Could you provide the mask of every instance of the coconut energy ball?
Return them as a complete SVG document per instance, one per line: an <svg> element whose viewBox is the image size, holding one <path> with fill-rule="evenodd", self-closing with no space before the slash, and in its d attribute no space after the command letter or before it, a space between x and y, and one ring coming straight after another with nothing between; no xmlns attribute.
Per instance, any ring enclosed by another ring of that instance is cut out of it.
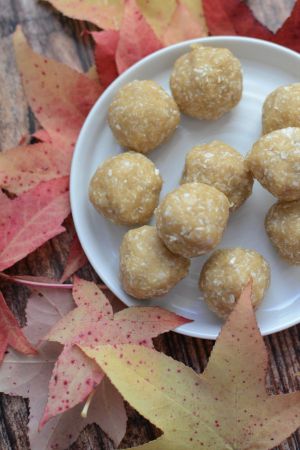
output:
<svg viewBox="0 0 300 450"><path fill-rule="evenodd" d="M108 120L110 127L116 139L121 146L142 153L147 153L158 146L169 137L174 132L180 121L180 114L177 106L173 98L166 93L158 84L150 80L145 80L141 81L135 80L120 89L109 107Z"/></svg>
<svg viewBox="0 0 300 450"><path fill-rule="evenodd" d="M133 152L127 152L113 157L105 161L96 171L90 183L89 192L89 197L91 202L98 211L113 222L124 225L129 225L143 224L149 221L158 203L160 192L162 185L162 179L154 164L147 158L143 155Z"/></svg>
<svg viewBox="0 0 300 450"><path fill-rule="evenodd" d="M280 87L267 96L263 106L263 114L262 118L263 134L269 133L274 130L290 127L300 127L300 83L296 83Z"/></svg>
<svg viewBox="0 0 300 450"><path fill-rule="evenodd" d="M255 309L259 306L270 283L270 269L268 264L262 256L257 251L241 248L228 248L215 251L204 265L200 275L199 286L203 293L204 300L210 309L220 317L224 319L230 314L241 294L243 289L252 278L253 283L252 289L252 303Z"/></svg>
<svg viewBox="0 0 300 450"><path fill-rule="evenodd" d="M267 233L272 243L280 255L292 264L300 264L300 200L296 201L290 202L277 202L271 207L266 217L265 226Z"/></svg>
<svg viewBox="0 0 300 450"><path fill-rule="evenodd" d="M170 251L188 258L197 256L207 252L214 248L220 241L227 223L229 212L229 203L227 198L222 192L211 186L200 183L188 183L182 185L167 195L155 211L158 234Z"/></svg>
<svg viewBox="0 0 300 450"><path fill-rule="evenodd" d="M281 200L291 201L300 198L300 128L287 128L274 131L260 138L254 145L247 158L247 164L253 175L264 187L276 197Z"/></svg>
<svg viewBox="0 0 300 450"><path fill-rule="evenodd" d="M243 79L241 65L239 61L228 49L207 47L197 44L191 46L191 50L177 59L172 72L170 80L171 89L176 102L179 108L184 114L200 119L217 119L237 105L241 98Z"/></svg>
<svg viewBox="0 0 300 450"><path fill-rule="evenodd" d="M120 250L120 273L122 285L126 292L136 298L143 299L164 295L183 278L187 275L189 269L190 261L182 256L175 255L168 250L159 238L155 227L148 226L144 226L139 228L128 231L125 235L122 242Z"/></svg>
<svg viewBox="0 0 300 450"><path fill-rule="evenodd" d="M213 186L226 195L229 201L231 211L237 209L250 195L252 191L253 181L252 175L246 166L243 156L230 146L220 141L215 140L210 143L193 147L186 157L185 165L181 183L200 182Z"/></svg>

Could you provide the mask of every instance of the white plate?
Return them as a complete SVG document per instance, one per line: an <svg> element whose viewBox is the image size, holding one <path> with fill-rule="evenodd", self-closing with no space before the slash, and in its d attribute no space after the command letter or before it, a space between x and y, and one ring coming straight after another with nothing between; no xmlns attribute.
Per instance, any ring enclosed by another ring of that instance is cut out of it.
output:
<svg viewBox="0 0 300 450"><path fill-rule="evenodd" d="M112 224L96 212L88 200L88 188L90 179L98 165L108 158L122 151L113 137L107 122L107 111L114 95L121 86L135 79L153 79L169 91L169 75L175 60L182 54L188 51L191 43L200 42L205 45L229 48L241 61L244 72L244 87L242 100L236 108L219 120L210 122L194 120L182 115L180 126L170 140L149 155L161 172L164 182L161 198L178 185L187 151L194 145L218 139L230 144L244 154L248 152L254 142L261 136L261 108L266 95L279 86L299 81L300 67L300 57L297 53L276 45L264 41L238 37L211 37L182 43L169 47L147 57L122 74L101 96L90 113L81 131L74 154L71 172L71 204L76 229L83 248L94 269L115 295L128 305L160 305L194 320L176 330L186 335L212 339L216 338L220 330L221 323L215 315L209 311L201 299L197 284L201 268L208 255L193 259L189 276L183 280L163 298L141 302L133 299L123 291L118 276L119 254L119 245L127 228ZM270 263L272 272L271 286L257 314L258 321L262 334L266 335L289 327L300 321L300 267L290 266L278 257L265 234L263 222L266 212L276 200L255 181L253 195L231 218L220 247L242 246L258 250Z"/></svg>

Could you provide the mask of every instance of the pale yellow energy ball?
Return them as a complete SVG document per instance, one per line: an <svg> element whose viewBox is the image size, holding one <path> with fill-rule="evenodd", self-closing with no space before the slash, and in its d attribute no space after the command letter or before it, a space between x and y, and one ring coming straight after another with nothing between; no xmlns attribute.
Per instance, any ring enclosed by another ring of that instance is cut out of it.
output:
<svg viewBox="0 0 300 450"><path fill-rule="evenodd" d="M265 226L267 233L272 243L280 255L285 259L292 264L300 264L300 200L289 202L278 202L271 207L266 217Z"/></svg>
<svg viewBox="0 0 300 450"><path fill-rule="evenodd" d="M263 114L262 118L263 134L279 129L291 127L300 127L300 83L295 83L285 86L279 87L266 97L263 107Z"/></svg>
<svg viewBox="0 0 300 450"><path fill-rule="evenodd" d="M200 119L206 119L208 120L217 119L237 105L241 98L242 94L243 78L241 65L238 59L226 48L219 48L205 47L199 44L191 45L191 50L177 59L172 72L170 80L170 86L176 102L180 110L186 115Z"/></svg>
<svg viewBox="0 0 300 450"><path fill-rule="evenodd" d="M254 308L257 308L261 302L270 283L270 269L268 264L262 256L257 251L241 248L228 248L215 251L203 266L200 276L199 286L202 291L204 300L210 309L220 317L226 319L233 309L243 290L252 278L253 283L252 288L252 303Z"/></svg>
<svg viewBox="0 0 300 450"><path fill-rule="evenodd" d="M198 256L211 250L220 242L228 220L229 212L229 203L227 198L222 192L211 186L200 183L188 183L182 185L167 195L155 211L158 234L170 251L188 258Z"/></svg>
<svg viewBox="0 0 300 450"><path fill-rule="evenodd" d="M96 209L114 223L131 226L130 225L144 224L148 222L157 206L162 185L162 180L159 171L151 161L143 155L133 152L125 152L125 153L115 156L105 161L96 171L90 182L89 191L89 196L90 200Z"/></svg>
<svg viewBox="0 0 300 450"><path fill-rule="evenodd" d="M172 135L179 123L180 119L180 114L177 106L173 98L164 91L156 82L149 80L136 80L121 88L114 98L109 108L108 117L108 122L114 136L120 145L126 148L142 153L147 153L157 147Z"/></svg>
<svg viewBox="0 0 300 450"><path fill-rule="evenodd" d="M256 179L271 193L276 197L281 200L291 201L300 198L300 128L286 128L274 131L262 137L253 145L252 149L247 158L247 165Z"/></svg>
<svg viewBox="0 0 300 450"><path fill-rule="evenodd" d="M190 261L182 256L175 255L168 250L159 238L155 227L148 226L144 226L139 228L128 231L125 235L122 242L120 250L120 272L121 282L124 289L129 295L139 299L145 299L164 295L182 279L187 275L189 269Z"/></svg>
<svg viewBox="0 0 300 450"><path fill-rule="evenodd" d="M220 141L216 140L209 143L193 147L187 154L185 164L184 171L182 176L181 183L200 182L213 186L226 195L229 201L231 212L240 207L250 195L252 191L253 181L252 175L246 166L243 156L233 148Z"/></svg>

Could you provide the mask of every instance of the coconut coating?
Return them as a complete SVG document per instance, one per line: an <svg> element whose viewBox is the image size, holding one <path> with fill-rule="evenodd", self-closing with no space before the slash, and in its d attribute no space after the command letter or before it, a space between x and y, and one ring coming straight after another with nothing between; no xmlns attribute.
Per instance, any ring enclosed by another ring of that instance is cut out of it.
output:
<svg viewBox="0 0 300 450"><path fill-rule="evenodd" d="M197 44L191 46L191 50L177 59L172 72L170 80L171 89L176 102L179 108L184 114L200 119L217 119L237 105L241 98L243 81L242 70L240 62L228 49L207 47Z"/></svg>
<svg viewBox="0 0 300 450"><path fill-rule="evenodd" d="M300 200L296 201L290 202L278 202L273 205L268 212L265 222L265 227L268 235L272 243L280 255L292 264L300 264Z"/></svg>
<svg viewBox="0 0 300 450"><path fill-rule="evenodd" d="M300 127L300 83L296 83L280 87L267 96L263 106L263 114L262 118L263 134L265 134L275 130L290 127Z"/></svg>
<svg viewBox="0 0 300 450"><path fill-rule="evenodd" d="M268 264L264 258L256 251L242 248L228 248L215 251L212 255L206 262L203 267L200 275L199 286L203 293L204 300L210 309L220 317L224 319L231 313L244 288L252 278L252 304L256 309L261 302L270 283L270 269Z"/></svg>
<svg viewBox="0 0 300 450"><path fill-rule="evenodd" d="M300 128L284 128L286 129L276 130L260 138L254 145L246 160L247 164L253 175L264 187L276 197L281 200L291 201L300 198Z"/></svg>
<svg viewBox="0 0 300 450"><path fill-rule="evenodd" d="M162 184L162 179L154 164L147 158L143 155L133 152L125 152L125 153L115 156L105 161L96 171L90 183L89 192L89 196L90 200L96 209L113 222L124 225L129 225L143 224L149 221L158 203Z"/></svg>
<svg viewBox="0 0 300 450"><path fill-rule="evenodd" d="M170 251L188 258L197 256L207 252L214 248L220 241L227 223L229 212L229 203L227 198L222 192L211 186L200 183L188 183L182 185L167 195L155 211L158 234Z"/></svg>
<svg viewBox="0 0 300 450"><path fill-rule="evenodd" d="M193 147L186 157L185 165L181 183L200 182L213 186L225 194L229 201L231 211L236 210L251 195L253 183L253 178L245 163L243 156L230 146L220 141L215 140L210 143Z"/></svg>
<svg viewBox="0 0 300 450"><path fill-rule="evenodd" d="M164 295L182 279L187 275L189 269L190 261L182 256L175 255L168 250L158 236L156 228L151 226L145 226L128 231L124 237L120 249L120 275L123 288L130 295L139 299L144 299Z"/></svg>
<svg viewBox="0 0 300 450"><path fill-rule="evenodd" d="M147 153L158 146L169 137L174 132L180 121L180 114L177 106L173 98L166 93L156 82L149 80L136 80L120 88L109 108L108 117L108 121L111 129L116 139L120 145L131 150L143 153Z"/></svg>

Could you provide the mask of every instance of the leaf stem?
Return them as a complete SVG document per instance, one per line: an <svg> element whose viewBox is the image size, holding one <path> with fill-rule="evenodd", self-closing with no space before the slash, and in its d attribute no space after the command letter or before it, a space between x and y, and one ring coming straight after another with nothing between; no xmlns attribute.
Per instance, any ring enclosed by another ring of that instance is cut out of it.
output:
<svg viewBox="0 0 300 450"><path fill-rule="evenodd" d="M93 390L89 395L83 408L81 413L81 417L83 418L87 418L88 410L90 406L90 405L95 393L95 390Z"/></svg>

